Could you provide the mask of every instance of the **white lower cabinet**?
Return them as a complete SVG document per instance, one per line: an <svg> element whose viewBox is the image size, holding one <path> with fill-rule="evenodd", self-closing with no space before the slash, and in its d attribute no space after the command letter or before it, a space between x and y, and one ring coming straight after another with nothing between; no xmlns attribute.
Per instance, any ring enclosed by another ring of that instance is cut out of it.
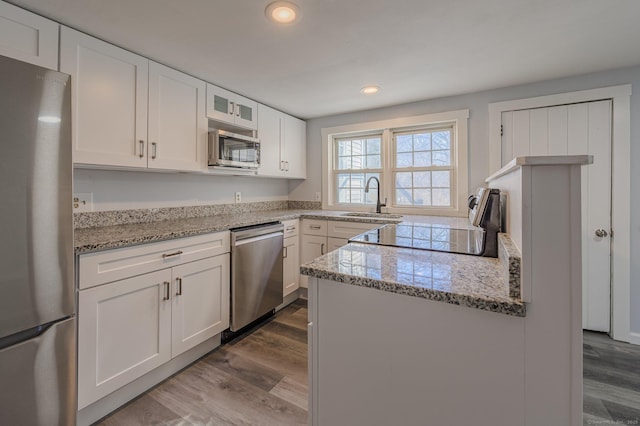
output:
<svg viewBox="0 0 640 426"><path fill-rule="evenodd" d="M172 269L173 286L172 291L172 335L171 355L174 357L220 333L229 326L229 296L230 264L229 253L211 258L178 266Z"/></svg>
<svg viewBox="0 0 640 426"><path fill-rule="evenodd" d="M283 296L287 296L299 288L299 281L300 273L299 275L300 259L298 237L296 234L296 236L290 237L284 239L284 245L285 253L283 261L283 286L284 284L283 292Z"/></svg>
<svg viewBox="0 0 640 426"><path fill-rule="evenodd" d="M78 347L78 409L83 408L159 366L171 359L171 300L165 300L171 278L171 269L150 273L81 291L79 295Z"/></svg>
<svg viewBox="0 0 640 426"><path fill-rule="evenodd" d="M78 323L78 410L84 408L227 329L229 325L229 305L230 271L228 236L226 232L151 244L147 247L140 246L89 254L80 256ZM119 263L120 267L134 261L137 275L90 287L82 285L83 271L90 282L95 279L91 266L113 263ZM193 260L203 253L216 253L216 255ZM226 241L226 247L219 246L220 241ZM152 261L151 257L158 257L159 262Z"/></svg>

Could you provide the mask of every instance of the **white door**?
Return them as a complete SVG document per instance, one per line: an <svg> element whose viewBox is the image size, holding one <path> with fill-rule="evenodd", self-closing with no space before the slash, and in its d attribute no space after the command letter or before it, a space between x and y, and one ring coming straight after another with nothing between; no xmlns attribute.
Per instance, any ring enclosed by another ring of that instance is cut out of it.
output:
<svg viewBox="0 0 640 426"><path fill-rule="evenodd" d="M205 103L206 83L195 78L160 64L149 62L149 112L148 133L149 137L148 150L148 167L164 169L192 171L200 171L205 169L204 157L208 123L205 113Z"/></svg>
<svg viewBox="0 0 640 426"><path fill-rule="evenodd" d="M167 297L171 276L170 269L158 271L80 291L78 310L78 410L83 408L134 380L170 360L171 356L171 304Z"/></svg>
<svg viewBox="0 0 640 426"><path fill-rule="evenodd" d="M229 254L225 254L174 267L172 271L173 282L172 291L172 358L220 333L229 326L229 305L230 269Z"/></svg>
<svg viewBox="0 0 640 426"><path fill-rule="evenodd" d="M60 71L72 75L73 163L139 167L146 167L148 80L148 60L142 57L66 27L62 27L60 46Z"/></svg>
<svg viewBox="0 0 640 426"><path fill-rule="evenodd" d="M299 279L300 257L298 239L298 235L283 239L284 254L283 259L283 296L286 296L299 288Z"/></svg>
<svg viewBox="0 0 640 426"><path fill-rule="evenodd" d="M257 173L262 176L273 176L280 177L285 175L281 150L281 142L284 131L284 114L272 108L260 104L258 107L258 136L261 146L260 159L261 163Z"/></svg>
<svg viewBox="0 0 640 426"><path fill-rule="evenodd" d="M583 328L591 330L610 332L611 280L610 262L611 246L610 242L611 216L611 180L612 102L608 100L599 101L524 110L502 112L503 135L502 140L502 164L506 163L516 156L529 155L569 155L588 154L594 156L594 164L582 168L582 228L583 232L582 255L583 301Z"/></svg>
<svg viewBox="0 0 640 426"><path fill-rule="evenodd" d="M284 135L284 150L286 175L290 178L306 178L306 123L294 117L286 116L284 122L285 122Z"/></svg>

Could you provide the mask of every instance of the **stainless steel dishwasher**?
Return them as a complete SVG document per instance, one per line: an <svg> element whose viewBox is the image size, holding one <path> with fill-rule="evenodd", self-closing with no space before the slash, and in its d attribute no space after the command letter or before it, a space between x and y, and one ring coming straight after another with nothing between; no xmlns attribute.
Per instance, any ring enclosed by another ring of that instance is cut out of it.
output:
<svg viewBox="0 0 640 426"><path fill-rule="evenodd" d="M230 330L234 333L264 315L273 312L275 308L283 302L283 225L278 222L268 224L232 229L231 234L231 323Z"/></svg>

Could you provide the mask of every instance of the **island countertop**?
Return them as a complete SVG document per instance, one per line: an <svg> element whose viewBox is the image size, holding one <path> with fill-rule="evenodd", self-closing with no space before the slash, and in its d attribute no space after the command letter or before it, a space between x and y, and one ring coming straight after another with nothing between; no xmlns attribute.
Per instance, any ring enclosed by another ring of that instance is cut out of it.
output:
<svg viewBox="0 0 640 426"><path fill-rule="evenodd" d="M366 287L463 306L522 317L526 314L525 306L519 297L510 297L510 283L514 278L519 280L519 276L512 277L513 256L509 253L498 258L492 258L414 249L355 243L351 243L301 266L301 273L309 276L351 285ZM513 251L508 236L501 234L500 239L501 250L505 251L505 245Z"/></svg>

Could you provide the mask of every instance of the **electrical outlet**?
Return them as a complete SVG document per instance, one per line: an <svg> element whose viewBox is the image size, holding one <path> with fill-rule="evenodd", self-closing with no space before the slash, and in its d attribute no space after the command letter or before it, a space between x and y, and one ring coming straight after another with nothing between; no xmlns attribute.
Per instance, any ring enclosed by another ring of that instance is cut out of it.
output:
<svg viewBox="0 0 640 426"><path fill-rule="evenodd" d="M72 201L73 209L73 213L89 212L93 212L93 193L74 193Z"/></svg>
<svg viewBox="0 0 640 426"><path fill-rule="evenodd" d="M241 192L235 192L235 203L240 203L241 201Z"/></svg>
<svg viewBox="0 0 640 426"><path fill-rule="evenodd" d="M316 202L321 201L321 192L316 192L315 195L315 200Z"/></svg>

